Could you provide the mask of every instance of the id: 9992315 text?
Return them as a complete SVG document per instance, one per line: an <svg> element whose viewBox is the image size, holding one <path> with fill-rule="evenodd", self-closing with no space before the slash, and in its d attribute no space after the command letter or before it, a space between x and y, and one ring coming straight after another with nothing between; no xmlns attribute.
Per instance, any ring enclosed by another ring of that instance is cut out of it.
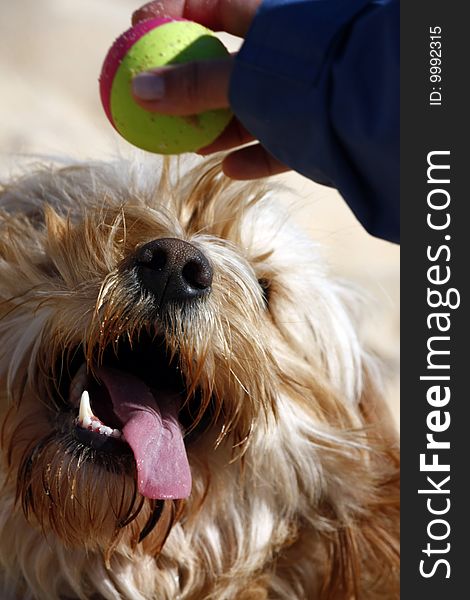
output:
<svg viewBox="0 0 470 600"><path fill-rule="evenodd" d="M429 106L442 106L442 50L442 30L440 26L433 26L429 28L429 81L431 85L431 89L429 95Z"/></svg>

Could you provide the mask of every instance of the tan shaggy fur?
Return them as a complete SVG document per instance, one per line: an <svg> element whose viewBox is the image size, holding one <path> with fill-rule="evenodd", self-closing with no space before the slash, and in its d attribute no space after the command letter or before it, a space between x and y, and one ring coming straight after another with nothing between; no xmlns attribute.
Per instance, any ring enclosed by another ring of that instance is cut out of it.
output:
<svg viewBox="0 0 470 600"><path fill-rule="evenodd" d="M90 164L41 169L0 188L0 418L1 422L0 589L1 600L108 599L145 600L398 599L398 446L371 360L361 343L356 324L356 293L329 277L314 243L289 222L287 207L259 185L233 182L224 177L215 162L180 175L175 167L118 161L114 164ZM169 363L177 361L186 385L185 407L190 409L186 446L193 480L191 495L185 500L151 500L138 494L134 466L126 463L117 452L103 454L75 436L77 408L68 403L62 386L73 377L78 353L92 373L111 349L118 357L125 342L137 352L141 338L164 337ZM210 293L187 306L171 305L164 312L130 279L129 260L142 245L160 238L177 238L189 242L205 254L214 271Z"/></svg>

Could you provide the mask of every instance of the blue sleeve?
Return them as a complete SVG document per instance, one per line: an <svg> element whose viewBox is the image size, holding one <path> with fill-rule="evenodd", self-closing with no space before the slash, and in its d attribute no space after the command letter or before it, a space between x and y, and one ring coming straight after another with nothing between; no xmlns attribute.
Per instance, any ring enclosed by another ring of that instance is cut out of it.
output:
<svg viewBox="0 0 470 600"><path fill-rule="evenodd" d="M370 233L391 241L399 240L399 0L265 0L260 6L242 47L236 59L230 86L230 103L238 119L278 160L314 181L337 188L356 216Z"/></svg>

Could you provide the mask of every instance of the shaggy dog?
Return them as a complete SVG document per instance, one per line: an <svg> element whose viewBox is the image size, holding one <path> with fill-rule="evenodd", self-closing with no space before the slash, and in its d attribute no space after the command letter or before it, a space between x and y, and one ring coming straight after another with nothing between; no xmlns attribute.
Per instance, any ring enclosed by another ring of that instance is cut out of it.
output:
<svg viewBox="0 0 470 600"><path fill-rule="evenodd" d="M176 177L166 163L159 170L121 161L114 164L92 164L40 170L0 188L0 417L1 421L0 592L1 600L53 599L166 600L356 599L398 598L398 455L396 439L376 382L373 364L360 343L354 316L355 294L329 277L312 241L289 222L288 209L258 185L236 183L224 177L216 163Z"/></svg>

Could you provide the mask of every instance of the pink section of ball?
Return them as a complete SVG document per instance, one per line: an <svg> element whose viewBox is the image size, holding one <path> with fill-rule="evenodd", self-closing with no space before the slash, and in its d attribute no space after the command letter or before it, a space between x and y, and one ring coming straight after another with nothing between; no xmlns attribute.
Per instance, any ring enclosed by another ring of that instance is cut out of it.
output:
<svg viewBox="0 0 470 600"><path fill-rule="evenodd" d="M111 90L114 78L117 71L122 60L133 45L142 37L147 33L157 27L169 22L182 20L184 19L156 18L143 21L129 29L116 39L109 51L104 61L99 79L100 95L103 107L107 116L114 127L114 123L110 105Z"/></svg>

